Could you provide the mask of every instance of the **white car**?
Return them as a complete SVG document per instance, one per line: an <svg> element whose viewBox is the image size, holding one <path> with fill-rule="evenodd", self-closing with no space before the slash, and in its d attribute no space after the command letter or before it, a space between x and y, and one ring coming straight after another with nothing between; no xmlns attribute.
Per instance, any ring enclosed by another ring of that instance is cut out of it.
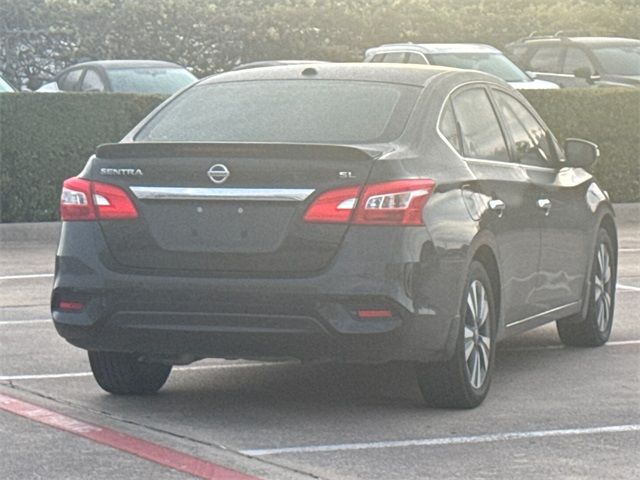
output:
<svg viewBox="0 0 640 480"><path fill-rule="evenodd" d="M556 89L560 88L557 84L552 82L533 78L523 71L510 60L499 50L489 45L456 43L452 44L425 44L400 43L396 44L388 44L366 50L364 62L402 63L435 65L480 71L491 74L504 80L517 89Z"/></svg>
<svg viewBox="0 0 640 480"><path fill-rule="evenodd" d="M198 79L182 66L169 62L145 60L107 60L81 63L67 68L56 75L55 79L39 88L37 92L107 92L170 95L194 82Z"/></svg>

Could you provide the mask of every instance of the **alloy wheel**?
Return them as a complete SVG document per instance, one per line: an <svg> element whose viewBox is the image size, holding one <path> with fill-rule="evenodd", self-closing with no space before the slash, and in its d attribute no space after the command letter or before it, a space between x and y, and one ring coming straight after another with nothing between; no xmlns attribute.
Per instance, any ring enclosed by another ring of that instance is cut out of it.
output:
<svg viewBox="0 0 640 480"><path fill-rule="evenodd" d="M609 327L611 313L612 295L612 277L611 258L607 247L604 243L600 243L597 252L597 258L594 276L594 302L596 313L597 326L600 332L605 332Z"/></svg>
<svg viewBox="0 0 640 480"><path fill-rule="evenodd" d="M464 336L464 345L465 363L470 384L476 389L481 388L487 376L490 365L490 358L491 340L489 303L486 290L482 283L477 279L470 284L467 296L467 306L465 315Z"/></svg>

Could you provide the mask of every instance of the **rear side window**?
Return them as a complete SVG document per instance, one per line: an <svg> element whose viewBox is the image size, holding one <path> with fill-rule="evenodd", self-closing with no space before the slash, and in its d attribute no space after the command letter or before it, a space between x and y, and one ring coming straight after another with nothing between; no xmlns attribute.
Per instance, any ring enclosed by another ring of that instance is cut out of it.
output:
<svg viewBox="0 0 640 480"><path fill-rule="evenodd" d="M205 141L314 143L362 143L392 140L401 135L422 87L373 82L318 80L263 80L198 85L179 95L142 128L136 139L144 141Z"/></svg>
<svg viewBox="0 0 640 480"><path fill-rule="evenodd" d="M442 134L458 153L463 154L461 140L457 124L453 111L449 102L447 102L443 110L438 127Z"/></svg>
<svg viewBox="0 0 640 480"><path fill-rule="evenodd" d="M549 140L549 136L544 128L522 103L505 93L494 90L495 96L501 112L505 121L505 126L511 136L515 149L516 161L528 165L546 167L550 167L551 151Z"/></svg>
<svg viewBox="0 0 640 480"><path fill-rule="evenodd" d="M427 64L427 62L423 56L417 53L408 53L407 63L414 64Z"/></svg>
<svg viewBox="0 0 640 480"><path fill-rule="evenodd" d="M385 54L383 62L386 63L403 63L405 62L406 54L405 52L393 52Z"/></svg>
<svg viewBox="0 0 640 480"><path fill-rule="evenodd" d="M510 161L505 141L496 116L486 92L483 88L472 88L461 92L453 97L452 103L456 118L460 127L462 138L462 148L464 156L472 158L502 161Z"/></svg>
<svg viewBox="0 0 640 480"><path fill-rule="evenodd" d="M65 75L59 82L59 89L66 91L72 91L77 89L78 85L83 69L79 68L79 69L72 70Z"/></svg>
<svg viewBox="0 0 640 480"><path fill-rule="evenodd" d="M574 74L575 70L582 68L588 68L591 73L594 74L594 69L590 60L585 52L578 48L574 47L569 47L566 54L563 67L563 73L568 74Z"/></svg>
<svg viewBox="0 0 640 480"><path fill-rule="evenodd" d="M96 70L89 69L85 75L82 82L81 90L84 92L105 92L105 86L99 74Z"/></svg>
<svg viewBox="0 0 640 480"><path fill-rule="evenodd" d="M536 72L560 73L560 63L561 45L543 45L536 50L529 62L529 69Z"/></svg>

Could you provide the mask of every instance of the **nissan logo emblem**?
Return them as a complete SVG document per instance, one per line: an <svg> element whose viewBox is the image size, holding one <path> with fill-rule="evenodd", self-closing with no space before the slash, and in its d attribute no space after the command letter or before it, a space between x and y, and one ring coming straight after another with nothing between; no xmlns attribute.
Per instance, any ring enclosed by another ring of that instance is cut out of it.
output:
<svg viewBox="0 0 640 480"><path fill-rule="evenodd" d="M230 174L229 169L225 165L221 164L216 164L211 166L207 173L211 181L217 184L222 183L226 181Z"/></svg>

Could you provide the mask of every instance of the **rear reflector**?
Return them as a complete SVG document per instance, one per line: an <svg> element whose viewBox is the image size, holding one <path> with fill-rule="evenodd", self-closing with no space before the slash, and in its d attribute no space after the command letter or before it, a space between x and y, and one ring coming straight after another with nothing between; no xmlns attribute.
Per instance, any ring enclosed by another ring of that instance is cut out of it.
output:
<svg viewBox="0 0 640 480"><path fill-rule="evenodd" d="M113 185L90 181L74 177L64 181L60 203L60 216L63 221L75 221L125 219L137 218L138 214L135 206L125 190Z"/></svg>
<svg viewBox="0 0 640 480"><path fill-rule="evenodd" d="M84 303L72 301L60 300L58 304L58 309L61 310L66 311L77 312L81 311L84 307Z"/></svg>
<svg viewBox="0 0 640 480"><path fill-rule="evenodd" d="M388 318L392 316L392 312L389 310L358 310L356 315L360 318Z"/></svg>
<svg viewBox="0 0 640 480"><path fill-rule="evenodd" d="M407 179L366 185L359 194L359 187L350 187L327 191L319 195L308 208L304 217L305 221L317 223L351 223L361 225L423 225L422 211L435 186L434 181L429 179Z"/></svg>

